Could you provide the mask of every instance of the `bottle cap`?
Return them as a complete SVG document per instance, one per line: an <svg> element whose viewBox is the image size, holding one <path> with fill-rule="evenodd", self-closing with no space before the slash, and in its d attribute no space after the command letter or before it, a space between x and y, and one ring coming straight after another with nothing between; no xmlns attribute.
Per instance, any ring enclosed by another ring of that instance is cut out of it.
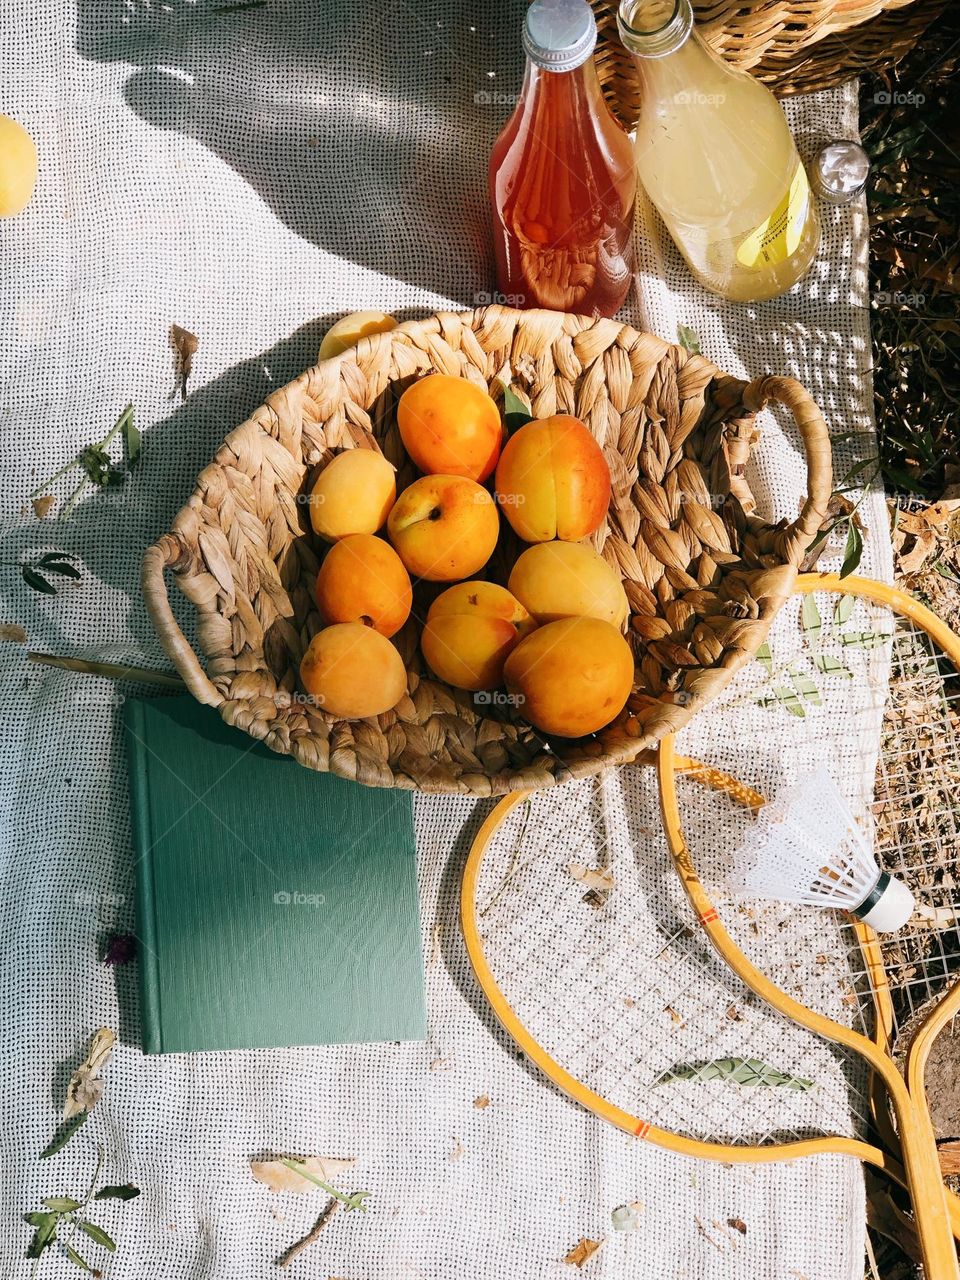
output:
<svg viewBox="0 0 960 1280"><path fill-rule="evenodd" d="M910 918L915 908L915 900L909 889L900 880L882 873L870 895L854 912L863 922L871 927L877 932L894 932L902 928Z"/></svg>
<svg viewBox="0 0 960 1280"><path fill-rule="evenodd" d="M852 140L836 139L826 144L813 161L811 178L814 189L824 200L836 204L850 203L863 192L869 174L870 164L868 155L860 144Z"/></svg>
<svg viewBox="0 0 960 1280"><path fill-rule="evenodd" d="M537 67L554 72L565 72L577 68L589 58L596 44L597 32L594 16L586 0L533 0L526 12L522 41L525 54Z"/></svg>

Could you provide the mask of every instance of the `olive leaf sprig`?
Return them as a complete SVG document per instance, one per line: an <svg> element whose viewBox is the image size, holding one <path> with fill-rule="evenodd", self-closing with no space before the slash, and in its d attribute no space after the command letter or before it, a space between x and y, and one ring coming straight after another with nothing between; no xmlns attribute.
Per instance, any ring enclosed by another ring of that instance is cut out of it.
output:
<svg viewBox="0 0 960 1280"><path fill-rule="evenodd" d="M96 1244L112 1253L116 1248L116 1243L102 1227L89 1220L87 1215L92 1202L114 1199L126 1201L140 1195L139 1188L131 1184L97 1187L103 1163L103 1150L98 1146L96 1169L85 1196L80 1200L67 1196L48 1196L43 1199L44 1209L26 1213L23 1219L35 1230L25 1256L32 1261L31 1277L36 1276L41 1259L46 1251L59 1244L67 1258L83 1271L94 1276L101 1276L100 1270L89 1264L73 1245L80 1231Z"/></svg>
<svg viewBox="0 0 960 1280"><path fill-rule="evenodd" d="M58 480L78 468L82 474L81 479L67 499L58 516L62 520L69 517L89 484L99 488L113 488L123 483L129 469L135 465L141 453L141 436L134 420L134 405L128 404L108 432L99 440L83 448L52 475L43 481L28 495L31 500L38 499ZM124 457L121 462L115 461L107 450L118 433L123 441Z"/></svg>
<svg viewBox="0 0 960 1280"><path fill-rule="evenodd" d="M76 557L64 551L51 551L30 562L0 560L0 564L18 568L23 581L33 590L41 593L55 595L58 589L47 575L54 574L78 580L82 574L72 562Z"/></svg>
<svg viewBox="0 0 960 1280"><path fill-rule="evenodd" d="M758 1059L728 1058L705 1062L675 1065L661 1074L655 1083L659 1085L674 1080L689 1080L705 1082L721 1079L745 1086L781 1087L804 1092L814 1089L814 1082L779 1070Z"/></svg>

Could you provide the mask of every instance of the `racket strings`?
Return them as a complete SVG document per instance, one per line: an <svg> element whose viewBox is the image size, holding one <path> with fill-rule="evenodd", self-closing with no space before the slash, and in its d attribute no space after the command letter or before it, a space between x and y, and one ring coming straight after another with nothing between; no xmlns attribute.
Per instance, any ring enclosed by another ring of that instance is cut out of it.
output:
<svg viewBox="0 0 960 1280"><path fill-rule="evenodd" d="M501 991L527 1029L559 1065L608 1101L666 1129L703 1140L756 1146L834 1132L852 1136L865 1130L868 1113L862 1069L758 1002L713 953L685 899L662 839L653 771L640 767L603 779L537 793L513 809L486 851L477 886L477 921L486 960ZM742 915L743 931L759 936L754 920ZM768 1070L750 1072L748 1061Z"/></svg>

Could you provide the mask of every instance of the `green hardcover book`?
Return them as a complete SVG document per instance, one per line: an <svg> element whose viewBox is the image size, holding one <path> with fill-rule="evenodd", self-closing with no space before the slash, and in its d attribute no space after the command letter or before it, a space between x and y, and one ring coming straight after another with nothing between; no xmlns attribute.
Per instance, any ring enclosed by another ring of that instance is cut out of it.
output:
<svg viewBox="0 0 960 1280"><path fill-rule="evenodd" d="M370 788L301 767L226 725L216 712L188 697L129 700L125 706L134 841L143 1047L149 1053L335 1043L425 1039L426 1025L411 795L407 792Z"/></svg>

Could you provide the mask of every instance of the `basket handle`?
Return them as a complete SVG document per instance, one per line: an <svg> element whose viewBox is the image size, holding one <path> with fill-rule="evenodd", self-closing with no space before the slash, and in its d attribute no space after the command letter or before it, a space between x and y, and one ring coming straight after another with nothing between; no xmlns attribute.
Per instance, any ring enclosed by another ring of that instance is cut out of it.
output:
<svg viewBox="0 0 960 1280"><path fill-rule="evenodd" d="M159 542L149 547L144 554L141 571L141 586L148 613L157 632L164 650L175 666L188 689L198 701L206 705L219 706L225 699L210 681L173 615L167 593L164 570L179 558L179 547L173 538L166 536Z"/></svg>
<svg viewBox="0 0 960 1280"><path fill-rule="evenodd" d="M799 564L817 534L826 515L833 488L832 452L828 428L821 411L806 389L794 378L780 376L763 376L750 381L744 388L743 401L748 410L757 411L771 401L779 402L792 414L802 439L808 470L807 497L800 514L786 529L785 559Z"/></svg>

